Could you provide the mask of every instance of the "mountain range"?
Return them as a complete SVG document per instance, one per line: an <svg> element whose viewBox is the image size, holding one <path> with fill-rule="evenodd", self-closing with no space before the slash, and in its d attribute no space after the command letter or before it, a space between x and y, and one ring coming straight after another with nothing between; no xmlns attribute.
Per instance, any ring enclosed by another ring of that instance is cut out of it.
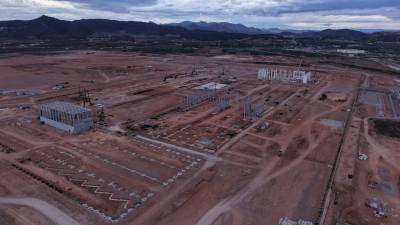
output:
<svg viewBox="0 0 400 225"><path fill-rule="evenodd" d="M58 19L46 16L42 16L32 20L20 20L0 21L0 39L13 39L17 40L40 39L83 39L99 33L116 34L151 36L175 36L181 38L194 39L207 41L210 40L214 40L237 39L249 37L249 34L218 32L199 30L191 31L181 27L158 25L151 22L121 21L101 19L86 19L71 21L60 20Z"/></svg>
<svg viewBox="0 0 400 225"><path fill-rule="evenodd" d="M182 27L189 30L204 30L220 32L240 33L251 34L278 34L283 32L298 33L304 33L310 30L290 30L292 29L283 30L278 28L274 28L264 29L252 27L248 27L242 24L236 24L224 22L207 22L201 21L199 22L185 21L180 23L170 23L165 25L171 26L175 26Z"/></svg>
<svg viewBox="0 0 400 225"><path fill-rule="evenodd" d="M185 21L178 23L170 23L165 25L172 26L177 26L185 28L191 30L205 30L223 32L241 33L252 34L265 34L269 33L278 34L287 32L297 34L308 32L312 32L314 30L302 30L288 29L272 28L264 29L252 27L248 27L241 24L236 24L224 22L207 22L201 21L199 22ZM395 32L396 30L372 29L357 29L354 31L359 31L368 34L380 32Z"/></svg>
<svg viewBox="0 0 400 225"><path fill-rule="evenodd" d="M400 31L377 29L362 29L358 30L346 29L341 29L337 30L331 29L327 29L319 31L286 29L275 28L263 29L252 27L248 27L241 24L236 24L224 22L207 22L201 21L199 22L186 21L179 23L175 23L165 24L168 26L172 26L181 27L192 31L199 30L221 32L239 33L252 35L267 34L276 34L284 37L297 38L331 39L348 40L360 40L383 41L393 42L400 41Z"/></svg>
<svg viewBox="0 0 400 225"><path fill-rule="evenodd" d="M159 25L151 22L121 21L101 19L86 19L71 21L66 21L46 16L42 16L32 20L20 20L0 21L0 39L13 39L17 40L40 39L85 39L93 35L101 33L123 35L161 36L174 38L180 38L207 41L236 39L251 38L284 38L282 37L297 38L328 39L349 40L400 41L400 32L384 32L366 33L359 31L347 29L335 30L330 29L319 31L281 30L277 28L267 29L262 29L251 27L247 27L241 24L221 23L192 22L188 21L180 23Z"/></svg>

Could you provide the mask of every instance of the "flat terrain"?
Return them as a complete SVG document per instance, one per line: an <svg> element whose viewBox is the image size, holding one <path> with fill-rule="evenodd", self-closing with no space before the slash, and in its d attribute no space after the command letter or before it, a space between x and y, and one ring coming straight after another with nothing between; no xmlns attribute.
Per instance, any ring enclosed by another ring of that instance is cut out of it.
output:
<svg viewBox="0 0 400 225"><path fill-rule="evenodd" d="M206 225L340 224L398 225L400 220L400 166L399 139L386 137L374 130L374 118L394 119L399 115L400 101L393 93L398 81L390 74L346 67L337 59L331 63L314 58L303 58L299 67L300 60L293 57L275 56L225 55L215 56L161 55L92 51L67 51L36 55L17 55L3 56L0 60L0 199L0 224L69 225L73 224L88 225L117 224L126 225ZM53 101L65 101L83 106L80 93L83 89L92 102L85 104L95 114L96 128L77 135L72 135L40 123L37 118L40 106ZM312 82L306 84L276 81L259 81L256 74L263 64L281 65L287 68L312 71ZM212 82L224 84L225 88L199 92L198 87ZM380 203L378 209L367 207L371 200ZM189 98L197 104L188 103ZM360 58L360 69L364 63Z"/></svg>

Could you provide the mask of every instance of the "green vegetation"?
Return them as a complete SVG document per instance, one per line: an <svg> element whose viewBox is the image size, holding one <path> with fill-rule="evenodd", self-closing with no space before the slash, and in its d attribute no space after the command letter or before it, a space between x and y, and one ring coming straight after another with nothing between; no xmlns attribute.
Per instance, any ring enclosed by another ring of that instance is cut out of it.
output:
<svg viewBox="0 0 400 225"><path fill-rule="evenodd" d="M379 134L390 137L399 138L400 138L400 121L396 120L380 119L375 119L374 121L374 125L375 131Z"/></svg>

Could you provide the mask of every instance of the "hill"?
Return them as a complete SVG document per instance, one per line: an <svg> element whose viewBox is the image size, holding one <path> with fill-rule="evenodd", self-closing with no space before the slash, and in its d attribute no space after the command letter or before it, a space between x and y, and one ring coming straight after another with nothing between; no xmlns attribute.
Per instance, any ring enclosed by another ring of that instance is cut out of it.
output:
<svg viewBox="0 0 400 225"><path fill-rule="evenodd" d="M327 39L338 40L360 40L368 38L369 35L365 33L358 31L347 29L331 30L333 29L325 29L327 30L317 31L312 31L301 33L296 35L296 37L303 38Z"/></svg>
<svg viewBox="0 0 400 225"><path fill-rule="evenodd" d="M211 23L201 22L197 23L188 21L176 24L159 25L151 22L123 21L100 19L87 19L71 21L66 21L46 16L42 16L32 20L22 20L0 21L0 39L26 40L37 39L49 39L53 40L60 39L64 40L69 39L86 39L92 35L101 34L117 35L126 38L137 35L166 37L205 41L245 39L247 38L254 39L300 38L317 39L363 41L373 41L396 42L400 40L400 32L379 32L369 34L354 30L347 29L335 30L330 29L319 31L311 31L281 30L276 28L268 29L262 29L245 26L241 24L221 23Z"/></svg>
<svg viewBox="0 0 400 225"><path fill-rule="evenodd" d="M202 30L220 32L240 33L247 34L262 34L273 33L266 30L264 30L252 27L248 27L241 24L235 24L224 22L219 23L215 22L208 23L203 21L199 22L183 21L185 22L177 23L166 24L167 26L171 26L182 27L189 30Z"/></svg>
<svg viewBox="0 0 400 225"><path fill-rule="evenodd" d="M242 39L252 37L248 34L210 31L202 30L189 30L181 27L173 26L158 25L154 23L139 22L133 21L121 21L101 19L89 19L70 21L66 21L46 16L42 16L36 19L24 21L20 20L4 21L0 21L0 39L7 39L25 40L30 39L83 39L97 33L113 33L133 35L156 36L175 36L179 38L202 40L206 41L215 40ZM263 38L268 38L273 37L270 35L264 35Z"/></svg>

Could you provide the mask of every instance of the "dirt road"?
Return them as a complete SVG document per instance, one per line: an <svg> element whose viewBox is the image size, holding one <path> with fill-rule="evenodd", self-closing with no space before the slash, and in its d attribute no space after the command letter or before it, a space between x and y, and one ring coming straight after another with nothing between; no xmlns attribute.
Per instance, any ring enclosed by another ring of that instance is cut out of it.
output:
<svg viewBox="0 0 400 225"><path fill-rule="evenodd" d="M211 225L223 214L231 210L244 199L273 179L293 169L301 163L326 137L327 133L322 132L320 136L316 139L311 135L312 123L316 121L320 118L340 109L348 103L344 103L340 105L331 107L330 109L313 115L302 123L304 125L292 130L289 134L285 135L285 140L292 139L300 134L305 134L306 137L309 143L312 143L299 157L288 165L274 172L275 166L279 163L279 158L276 158L262 169L258 175L242 190L234 196L226 199L221 202L208 211L197 223L197 225ZM282 145L282 149L286 149L290 143L286 141L281 143ZM319 100L316 98L311 98L315 101ZM296 93L291 96L295 96Z"/></svg>
<svg viewBox="0 0 400 225"><path fill-rule="evenodd" d="M167 143L162 141L156 140L139 135L136 135L135 137L142 140L147 141L151 143L157 144L180 151L184 153L195 155L201 157L203 157L207 159L207 161L211 161L214 163L221 160L221 158L211 155L203 153L193 150L183 147Z"/></svg>
<svg viewBox="0 0 400 225"><path fill-rule="evenodd" d="M327 136L324 133L319 140L315 142L306 150L302 156L295 160L285 167L273 173L271 173L278 163L280 159L275 159L266 166L248 186L232 198L226 199L207 212L200 220L196 225L208 225L212 224L217 218L226 212L231 210L238 204L250 195L267 183L273 179L283 174L288 172L294 168L302 162L320 143Z"/></svg>
<svg viewBox="0 0 400 225"><path fill-rule="evenodd" d="M0 204L7 205L15 205L28 207L33 209L37 211L45 216L54 223L58 225L80 225L79 223L72 218L61 211L57 208L41 200L33 198L16 198L0 197Z"/></svg>
<svg viewBox="0 0 400 225"><path fill-rule="evenodd" d="M313 144L308 147L301 156L283 168L273 172L280 159L276 158L265 167L253 180L248 186L231 198L226 199L218 204L213 208L206 213L197 223L197 225L210 225L214 223L218 217L231 210L244 199L253 193L267 183L273 179L293 169L303 161L325 138L327 134L323 132L318 139L313 141ZM307 134L308 139L312 138L310 134L311 130L311 123L306 122L307 126L303 127L303 131ZM307 121L312 121L332 111L333 110L329 110L329 111L321 113L312 117Z"/></svg>

